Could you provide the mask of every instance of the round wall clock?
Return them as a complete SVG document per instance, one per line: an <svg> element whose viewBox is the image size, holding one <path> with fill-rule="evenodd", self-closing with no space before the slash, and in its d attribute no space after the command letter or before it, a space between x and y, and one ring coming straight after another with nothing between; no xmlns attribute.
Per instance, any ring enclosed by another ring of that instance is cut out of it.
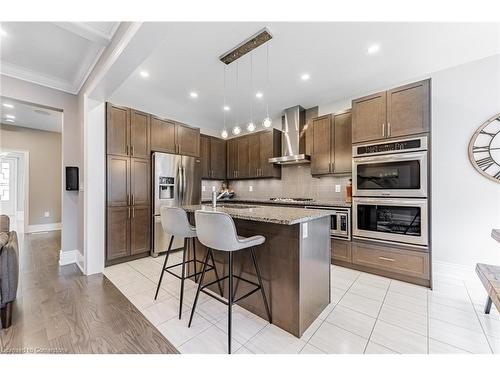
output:
<svg viewBox="0 0 500 375"><path fill-rule="evenodd" d="M469 159L476 170L484 176L492 180L500 183L500 114L497 115L489 119L476 130L469 143Z"/></svg>

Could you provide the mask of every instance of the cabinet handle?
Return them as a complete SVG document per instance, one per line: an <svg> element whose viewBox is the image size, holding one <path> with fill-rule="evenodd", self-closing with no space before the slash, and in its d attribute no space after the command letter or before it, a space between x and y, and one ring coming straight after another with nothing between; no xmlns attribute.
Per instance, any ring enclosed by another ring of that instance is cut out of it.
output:
<svg viewBox="0 0 500 375"><path fill-rule="evenodd" d="M129 155L129 146L127 143L126 148L126 155Z"/></svg>
<svg viewBox="0 0 500 375"><path fill-rule="evenodd" d="M135 207L133 207L132 210L132 218L135 218Z"/></svg>
<svg viewBox="0 0 500 375"><path fill-rule="evenodd" d="M130 147L130 151L132 156L134 155L134 147L132 144Z"/></svg>
<svg viewBox="0 0 500 375"><path fill-rule="evenodd" d="M392 262L396 261L394 259L381 256L377 257L381 260Z"/></svg>
<svg viewBox="0 0 500 375"><path fill-rule="evenodd" d="M385 132L385 123L383 123L382 126L382 137L384 138L386 137Z"/></svg>
<svg viewBox="0 0 500 375"><path fill-rule="evenodd" d="M130 214L130 207L128 207L128 218L129 220L131 215Z"/></svg>
<svg viewBox="0 0 500 375"><path fill-rule="evenodd" d="M391 135L391 125L389 121L387 124L387 136L390 137Z"/></svg>

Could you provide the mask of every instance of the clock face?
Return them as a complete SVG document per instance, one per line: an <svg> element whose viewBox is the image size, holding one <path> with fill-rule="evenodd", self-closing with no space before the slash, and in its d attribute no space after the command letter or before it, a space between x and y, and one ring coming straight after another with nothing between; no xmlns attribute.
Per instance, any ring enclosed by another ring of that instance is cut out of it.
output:
<svg viewBox="0 0 500 375"><path fill-rule="evenodd" d="M500 182L500 113L487 121L477 129L472 138L469 145L469 158L474 167L483 175L488 178L497 182Z"/></svg>

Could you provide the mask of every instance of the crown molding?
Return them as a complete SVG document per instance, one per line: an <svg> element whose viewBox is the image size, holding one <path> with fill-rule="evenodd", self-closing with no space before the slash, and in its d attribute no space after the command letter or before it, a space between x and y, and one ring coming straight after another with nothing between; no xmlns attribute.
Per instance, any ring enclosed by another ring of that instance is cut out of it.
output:
<svg viewBox="0 0 500 375"><path fill-rule="evenodd" d="M97 44L101 46L107 46L112 38L113 34L106 34L99 30L98 30L87 24L82 22L53 22L53 24L80 37Z"/></svg>
<svg viewBox="0 0 500 375"><path fill-rule="evenodd" d="M69 81L65 80L38 72L6 62L0 61L0 74L37 84L76 95L78 91L78 86Z"/></svg>

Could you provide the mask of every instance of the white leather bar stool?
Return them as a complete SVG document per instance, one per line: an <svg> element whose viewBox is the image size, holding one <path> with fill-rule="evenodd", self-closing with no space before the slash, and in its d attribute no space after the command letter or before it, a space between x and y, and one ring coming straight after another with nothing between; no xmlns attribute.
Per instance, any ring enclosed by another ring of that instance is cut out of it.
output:
<svg viewBox="0 0 500 375"><path fill-rule="evenodd" d="M190 225L186 212L183 209L175 207L167 207L163 206L160 209L162 227L164 231L172 236L166 254L164 263L159 280L154 299L156 300L160 289L164 273L167 272L181 280L179 315L179 319L181 319L182 313L182 308L184 292L184 281L189 278L194 277L196 282L198 281L198 275L202 274L202 271L197 271L197 263L203 263L203 270L214 270L216 278L218 279L217 271L215 267L215 263L212 255L211 259L212 265L207 265L207 257L204 262L197 260L196 255L196 241L197 233L196 228ZM167 266L168 259L170 254L174 237L184 237L183 258L182 262L173 265ZM186 261L188 245L188 240L192 240L193 252L193 259ZM194 267L194 273L186 276L186 264L193 263ZM181 266L181 275L178 275L169 269ZM219 289L222 296L223 294L221 284L219 282Z"/></svg>
<svg viewBox="0 0 500 375"><path fill-rule="evenodd" d="M198 298L200 292L203 292L228 306L228 353L231 354L232 311L232 305L238 301L260 290L268 317L270 324L272 321L271 315L263 286L260 272L253 247L260 245L265 242L265 237L260 235L253 236L247 238L238 236L233 219L228 214L220 212L197 210L195 213L195 219L197 228L198 238L201 243L206 246L208 250L206 255L202 272L192 309L188 326L190 327L192 322ZM233 275L233 252L245 249L250 248L250 250L258 281L258 284L239 276ZM213 250L217 250L227 252L228 256L228 275L209 283L203 285L203 281L207 270L207 262L209 257L213 260ZM207 287L214 284L226 279L228 279L228 296L227 301L212 293L206 290ZM240 297L235 299L235 291L233 288L233 278L246 282L255 286L256 288Z"/></svg>

